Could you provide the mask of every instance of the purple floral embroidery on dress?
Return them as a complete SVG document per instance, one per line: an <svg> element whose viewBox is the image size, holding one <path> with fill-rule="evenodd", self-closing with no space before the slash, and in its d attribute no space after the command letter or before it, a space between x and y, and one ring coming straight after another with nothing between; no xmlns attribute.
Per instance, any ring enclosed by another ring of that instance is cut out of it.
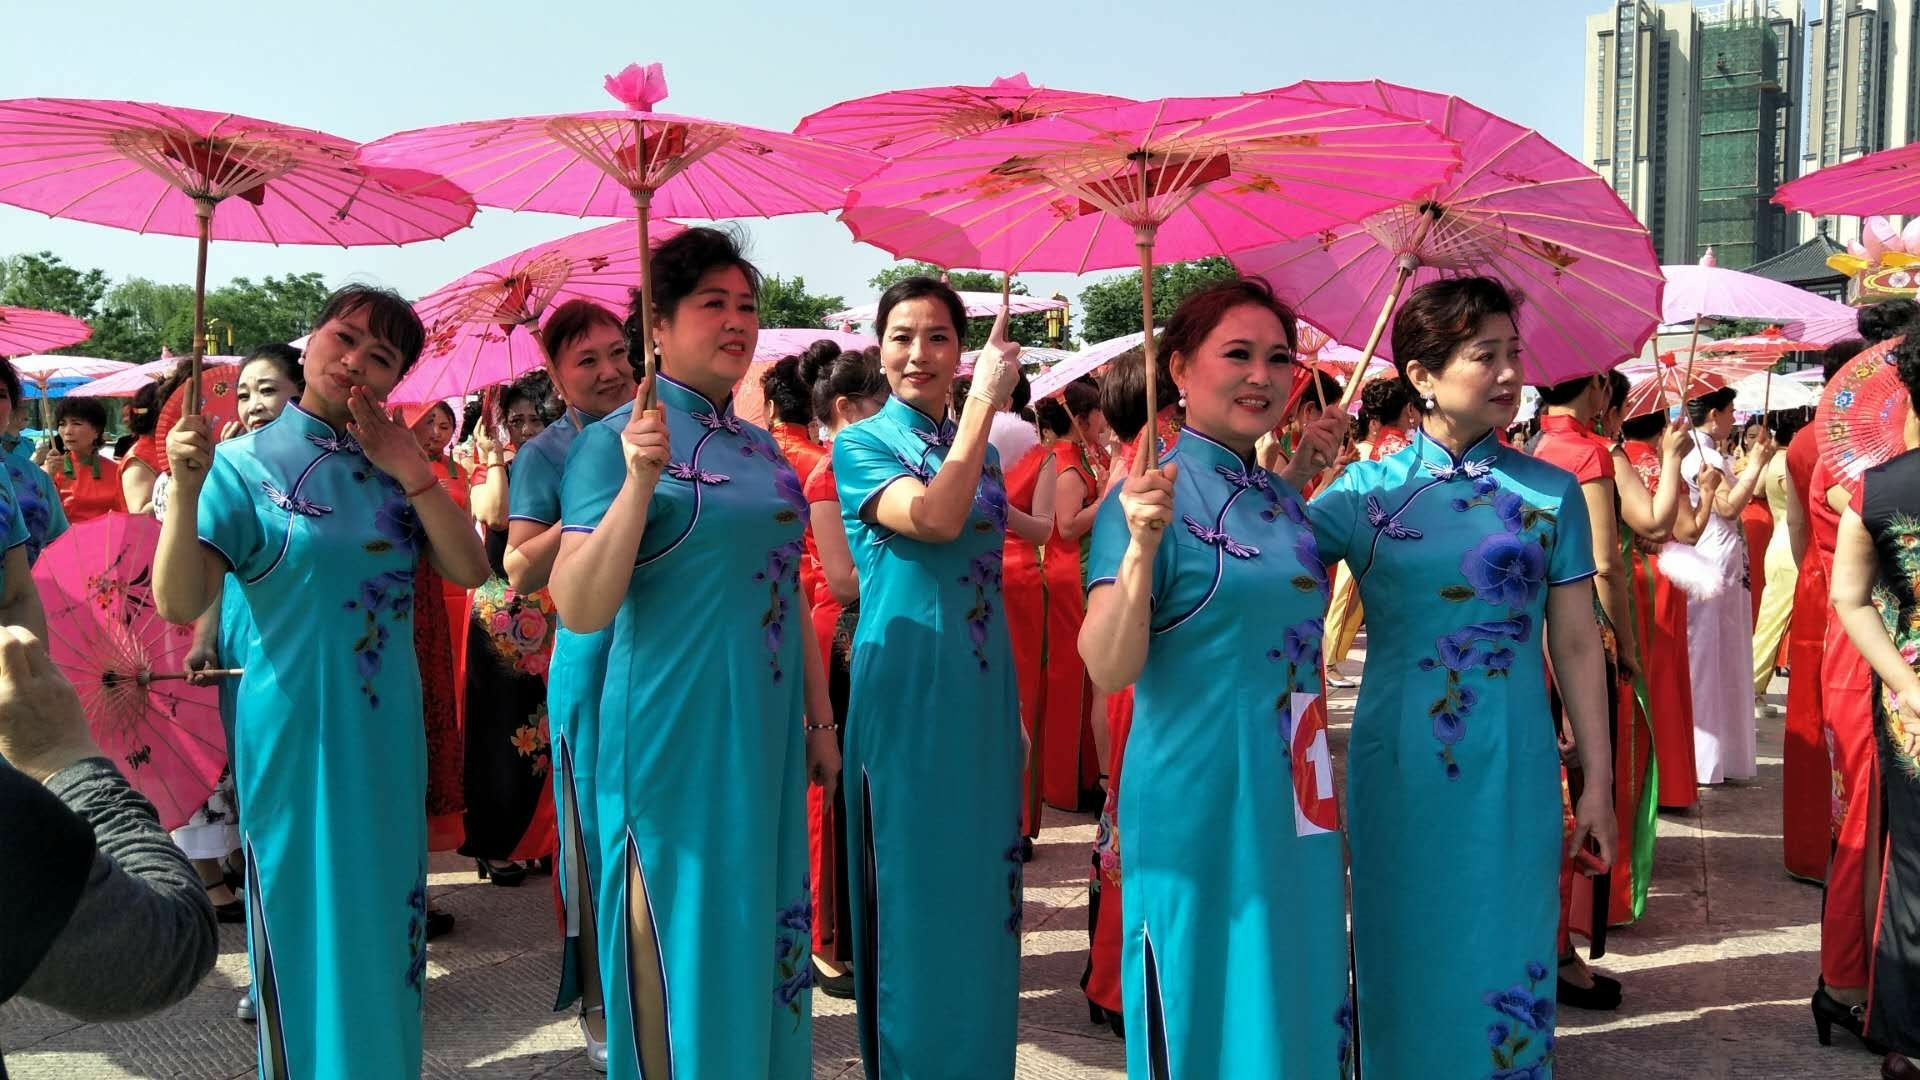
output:
<svg viewBox="0 0 1920 1080"><path fill-rule="evenodd" d="M309 433L306 437L309 442L321 450L328 453L352 455L363 455L362 448L352 436L342 433L332 434L324 436Z"/></svg>
<svg viewBox="0 0 1920 1080"><path fill-rule="evenodd" d="M1379 530L1390 539L1421 539L1424 533L1400 522L1397 514L1389 515L1374 495L1367 495L1365 502L1365 512L1370 525Z"/></svg>
<svg viewBox="0 0 1920 1080"><path fill-rule="evenodd" d="M923 484L931 483L935 474L934 470L918 462L913 461L903 456L899 456L898 458L906 474L914 478Z"/></svg>
<svg viewBox="0 0 1920 1080"><path fill-rule="evenodd" d="M747 457L759 457L773 463L785 463L785 459L776 445L769 441L763 441L755 439L748 439L738 448L741 455Z"/></svg>
<svg viewBox="0 0 1920 1080"><path fill-rule="evenodd" d="M1489 477L1492 471L1492 461L1483 459L1472 459L1453 464L1444 464L1430 460L1422 462L1425 471L1431 476L1442 481L1448 481L1458 478L1480 480Z"/></svg>
<svg viewBox="0 0 1920 1080"><path fill-rule="evenodd" d="M1007 876L1009 899L1009 912L1004 925L1009 934L1018 935L1023 925L1023 904L1024 844L1017 838L1005 852L1005 859L1008 864Z"/></svg>
<svg viewBox="0 0 1920 1080"><path fill-rule="evenodd" d="M1339 1075L1343 1077L1351 1075L1355 1012L1354 1000L1351 990L1334 1012L1334 1022L1340 1030L1338 1049Z"/></svg>
<svg viewBox="0 0 1920 1080"><path fill-rule="evenodd" d="M790 594L794 592L798 577L798 568L804 548L804 540L796 539L783 544L768 553L765 569L754 574L754 580L768 584L770 602L761 622L774 684L779 685L785 676L779 660L788 617L791 607Z"/></svg>
<svg viewBox="0 0 1920 1080"><path fill-rule="evenodd" d="M776 464L774 482L776 493L786 505L784 510L776 512L775 519L784 525L801 519L808 511L809 507L799 477L791 466L782 459Z"/></svg>
<svg viewBox="0 0 1920 1080"><path fill-rule="evenodd" d="M690 462L670 462L666 470L668 475L683 481L712 486L730 482L730 476L699 468Z"/></svg>
<svg viewBox="0 0 1920 1080"><path fill-rule="evenodd" d="M967 628L972 650L982 672L989 670L989 661L986 646L988 631L995 613L993 598L999 595L1001 589L1003 550L996 549L979 554L971 561L967 574L959 579L960 584L973 587L974 603L966 613Z"/></svg>
<svg viewBox="0 0 1920 1080"><path fill-rule="evenodd" d="M773 997L776 1005L787 1009L795 1017L795 1031L804 1017L803 994L816 984L811 960L813 913L811 903L810 876L803 871L800 898L777 911L775 922L775 959L776 973Z"/></svg>
<svg viewBox="0 0 1920 1080"><path fill-rule="evenodd" d="M374 522L376 537L362 546L370 554L383 554L394 552L409 555L416 553L422 528L416 512L395 485L390 491L388 497L375 512Z"/></svg>
<svg viewBox="0 0 1920 1080"><path fill-rule="evenodd" d="M1183 522L1189 532L1203 543L1220 548L1229 555L1241 559L1250 559L1259 555L1261 551L1256 547L1237 541L1224 530L1211 528L1190 515L1183 515Z"/></svg>
<svg viewBox="0 0 1920 1080"><path fill-rule="evenodd" d="M405 978L407 985L416 992L423 991L426 972L426 925L427 899L425 878L417 878L405 900L409 909L408 934L409 958Z"/></svg>
<svg viewBox="0 0 1920 1080"><path fill-rule="evenodd" d="M1271 662L1285 663L1285 679L1276 699L1275 710L1282 753L1290 759L1294 731L1293 694L1316 690L1325 627L1323 617L1314 617L1283 629L1279 646L1268 650L1267 657Z"/></svg>
<svg viewBox="0 0 1920 1080"><path fill-rule="evenodd" d="M364 628L360 637L353 642L357 671L362 680L362 690L373 707L379 707L380 698L374 684L382 668L382 655L391 639L390 625L406 623L410 618L414 575L411 569L384 572L361 582L356 596L343 604L347 610L360 610L364 617Z"/></svg>
<svg viewBox="0 0 1920 1080"><path fill-rule="evenodd" d="M981 480L976 490L974 506L985 519L987 528L1004 533L1008 527L1007 496L1002 475L997 466L988 465L983 468ZM982 524L976 523L976 529L980 529Z"/></svg>
<svg viewBox="0 0 1920 1080"><path fill-rule="evenodd" d="M1526 967L1527 981L1502 990L1488 991L1482 999L1499 1017L1487 1028L1487 1041L1493 1070L1485 1080L1538 1080L1550 1074L1554 1058L1555 997L1552 992L1541 994L1538 986L1550 976L1548 966L1538 961L1529 961ZM1519 1060L1522 1054L1537 1044L1542 1054L1534 1061L1523 1063Z"/></svg>
<svg viewBox="0 0 1920 1080"><path fill-rule="evenodd" d="M261 486L269 501L278 508L300 516L316 517L331 513L332 507L316 503L302 496L284 492L271 481L262 481Z"/></svg>
<svg viewBox="0 0 1920 1080"><path fill-rule="evenodd" d="M916 428L909 429L920 441L930 447L943 448L952 446L954 441L957 427L942 421L934 430L927 430Z"/></svg>

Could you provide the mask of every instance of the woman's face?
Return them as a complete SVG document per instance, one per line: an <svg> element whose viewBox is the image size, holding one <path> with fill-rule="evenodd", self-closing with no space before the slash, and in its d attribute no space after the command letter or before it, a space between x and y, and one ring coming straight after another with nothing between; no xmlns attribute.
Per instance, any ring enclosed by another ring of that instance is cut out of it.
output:
<svg viewBox="0 0 1920 1080"><path fill-rule="evenodd" d="M306 387L301 399L311 412L330 417L346 416L349 391L354 387L364 387L376 402L384 400L402 376L402 354L396 346L369 331L369 308L362 306L332 319L315 331L310 338L302 360Z"/></svg>
<svg viewBox="0 0 1920 1080"><path fill-rule="evenodd" d="M1188 424L1242 453L1250 451L1259 438L1277 427L1294 379L1292 351L1283 321L1271 310L1259 304L1241 304L1229 309L1191 355L1177 354L1172 358L1174 378L1186 395Z"/></svg>
<svg viewBox="0 0 1920 1080"><path fill-rule="evenodd" d="M547 423L532 400L518 400L507 410L505 424L511 445L516 449L520 448L543 430ZM630 377L627 385L631 387ZM624 347L622 351L624 365Z"/></svg>
<svg viewBox="0 0 1920 1080"><path fill-rule="evenodd" d="M671 317L659 319L658 339L662 362L668 375L717 400L725 396L745 375L751 363L759 331L757 299L744 272L737 266L727 266L705 273L692 293L681 301Z"/></svg>
<svg viewBox="0 0 1920 1080"><path fill-rule="evenodd" d="M57 429L64 446L70 451L85 456L90 456L98 446L101 433L99 428L79 417L70 416L58 421Z"/></svg>
<svg viewBox="0 0 1920 1080"><path fill-rule="evenodd" d="M925 414L938 418L946 414L947 397L957 370L961 352L959 334L947 305L935 297L916 297L891 307L881 338L881 362L894 395Z"/></svg>
<svg viewBox="0 0 1920 1080"><path fill-rule="evenodd" d="M236 385L235 396L239 418L247 431L256 430L278 417L293 395L294 387L274 362L266 360L254 360L243 367Z"/></svg>
<svg viewBox="0 0 1920 1080"><path fill-rule="evenodd" d="M450 408L442 403L432 408L416 422L411 429L423 451L431 458L438 457L452 440L454 426Z"/></svg>
<svg viewBox="0 0 1920 1080"><path fill-rule="evenodd" d="M604 322L597 323L562 349L553 364L552 374L564 400L573 407L595 417L605 416L633 398L635 387L625 334L619 326Z"/></svg>
<svg viewBox="0 0 1920 1080"><path fill-rule="evenodd" d="M1435 373L1419 364L1409 364L1407 371L1417 393L1434 401L1434 412L1460 432L1480 432L1508 427L1517 413L1523 379L1520 339L1512 317L1501 314L1486 317L1467 340L1454 349L1441 372Z"/></svg>

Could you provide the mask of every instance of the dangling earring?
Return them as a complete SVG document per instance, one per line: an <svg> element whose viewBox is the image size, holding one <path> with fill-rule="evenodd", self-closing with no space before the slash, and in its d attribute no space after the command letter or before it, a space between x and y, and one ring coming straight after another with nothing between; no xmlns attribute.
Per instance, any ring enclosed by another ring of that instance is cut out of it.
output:
<svg viewBox="0 0 1920 1080"><path fill-rule="evenodd" d="M1423 397L1423 407L1424 411L1429 412L1433 411L1435 404L1435 398L1430 394Z"/></svg>
<svg viewBox="0 0 1920 1080"><path fill-rule="evenodd" d="M1186 411L1188 407L1187 393L1184 387L1179 389L1177 400L1178 406L1182 411Z"/></svg>

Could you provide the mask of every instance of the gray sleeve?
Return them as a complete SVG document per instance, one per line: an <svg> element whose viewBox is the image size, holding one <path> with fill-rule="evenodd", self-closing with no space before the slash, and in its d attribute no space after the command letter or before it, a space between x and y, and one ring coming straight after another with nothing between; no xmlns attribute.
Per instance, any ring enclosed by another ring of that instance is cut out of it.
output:
<svg viewBox="0 0 1920 1080"><path fill-rule="evenodd" d="M23 995L85 1021L129 1020L162 1009L185 999L213 966L219 950L213 909L195 870L159 824L155 810L105 758L90 758L62 770L47 781L49 789L94 829L98 848L88 881L72 917L22 991Z"/></svg>

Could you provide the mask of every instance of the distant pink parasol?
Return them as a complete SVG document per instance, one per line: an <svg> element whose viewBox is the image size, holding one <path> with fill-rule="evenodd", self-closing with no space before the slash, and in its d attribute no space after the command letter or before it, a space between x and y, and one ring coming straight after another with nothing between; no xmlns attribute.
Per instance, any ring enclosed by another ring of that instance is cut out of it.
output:
<svg viewBox="0 0 1920 1080"><path fill-rule="evenodd" d="M1058 113L1130 104L1129 99L1098 94L1033 87L1024 73L994 79L988 86L947 86L891 91L838 103L801 119L795 133L897 157L903 156L953 138L1004 128Z"/></svg>
<svg viewBox="0 0 1920 1080"><path fill-rule="evenodd" d="M90 338L91 329L84 321L62 313L22 307L0 306L0 358L40 353L77 344Z"/></svg>

